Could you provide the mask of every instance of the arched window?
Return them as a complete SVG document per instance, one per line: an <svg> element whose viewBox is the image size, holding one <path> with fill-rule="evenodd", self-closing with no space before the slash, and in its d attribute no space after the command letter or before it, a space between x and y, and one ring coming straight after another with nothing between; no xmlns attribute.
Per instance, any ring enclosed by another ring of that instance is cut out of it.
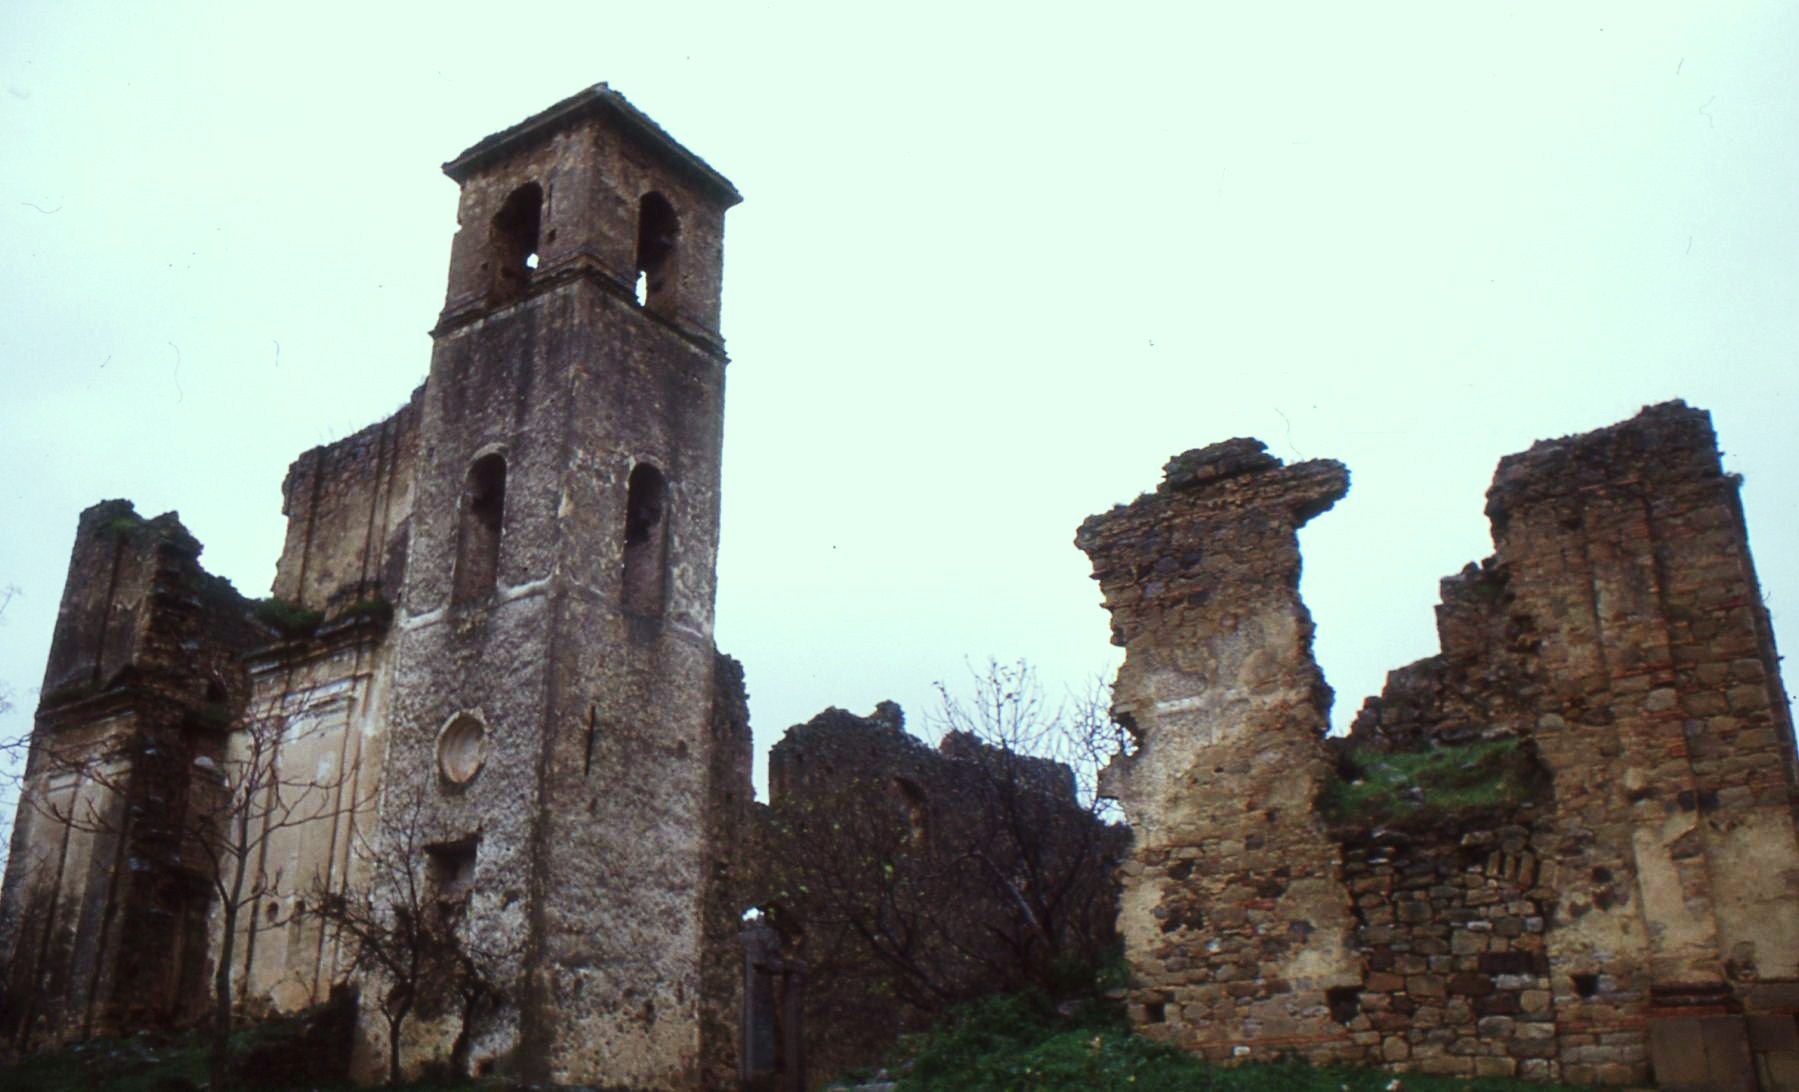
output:
<svg viewBox="0 0 1799 1092"><path fill-rule="evenodd" d="M675 303L674 287L677 281L677 247L679 231L679 220L672 205L658 192L650 192L641 197L636 258L637 290L639 302L647 308L660 313L672 313Z"/></svg>
<svg viewBox="0 0 1799 1092"><path fill-rule="evenodd" d="M503 303L520 297L537 265L542 216L543 192L538 183L527 183L510 194L492 221L491 244L491 260L493 276L490 298L492 303Z"/></svg>
<svg viewBox="0 0 1799 1092"><path fill-rule="evenodd" d="M659 615L663 609L667 538L667 485L662 473L649 463L639 463L629 477L624 536L623 607L628 612L641 615Z"/></svg>
<svg viewBox="0 0 1799 1092"><path fill-rule="evenodd" d="M482 597L492 591L497 578L506 481L505 457L498 453L491 453L476 460L469 468L462 500L452 598L456 604Z"/></svg>

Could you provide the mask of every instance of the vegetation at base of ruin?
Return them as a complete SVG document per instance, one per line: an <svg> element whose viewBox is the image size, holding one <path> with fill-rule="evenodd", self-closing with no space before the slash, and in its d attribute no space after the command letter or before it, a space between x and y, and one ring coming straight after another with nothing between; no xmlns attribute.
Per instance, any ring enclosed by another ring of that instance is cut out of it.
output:
<svg viewBox="0 0 1799 1092"><path fill-rule="evenodd" d="M1318 799L1318 811L1330 822L1398 824L1436 821L1459 814L1518 807L1538 798L1544 786L1544 775L1529 743L1512 736L1408 751L1385 751L1371 747L1346 748L1339 757L1338 778L1328 783Z"/></svg>
<svg viewBox="0 0 1799 1092"><path fill-rule="evenodd" d="M271 596L253 601L252 612L256 619L286 636L301 636L310 633L320 625L324 618L322 612L298 606L280 598Z"/></svg>
<svg viewBox="0 0 1799 1092"><path fill-rule="evenodd" d="M1119 1003L1096 999L1057 1007L1042 995L1024 993L987 998L952 1010L928 1032L908 1039L886 1072L896 1075L900 1092L1022 1092L1026 1090L1145 1090L1157 1092L1435 1092L1570 1092L1573 1086L1532 1083L1508 1078L1458 1079L1372 1069L1316 1067L1293 1061L1228 1067L1211 1064L1176 1048L1133 1033ZM841 1088L872 1076L864 1072L828 1087Z"/></svg>
<svg viewBox="0 0 1799 1092"><path fill-rule="evenodd" d="M90 1040L0 1065L0 1088L52 1092L192 1092L207 1088L207 1046L204 1033L196 1031L160 1033L146 1032L120 1038ZM253 1060L267 1051L279 1051L294 1037L306 1013L240 1028L233 1036L234 1053ZM293 1074L291 1078L240 1081L227 1087L262 1092L348 1092L359 1087L345 1077L329 1079ZM422 1081L405 1087L416 1092L479 1092L506 1087L487 1081Z"/></svg>
<svg viewBox="0 0 1799 1092"><path fill-rule="evenodd" d="M181 1092L207 1087L207 1037L199 1028L188 1031L145 1031L120 1038L100 1038L34 1054L0 1067L0 1088L31 1088L32 1092ZM282 1069L282 1059L290 1055L319 1009L240 1027L232 1036L232 1051L245 1060L267 1060L263 1069ZM291 1079L246 1079L229 1087L274 1092L349 1090L355 1086L341 1076L328 1078L291 1071ZM472 1085L418 1085L421 1092L427 1088L476 1088Z"/></svg>

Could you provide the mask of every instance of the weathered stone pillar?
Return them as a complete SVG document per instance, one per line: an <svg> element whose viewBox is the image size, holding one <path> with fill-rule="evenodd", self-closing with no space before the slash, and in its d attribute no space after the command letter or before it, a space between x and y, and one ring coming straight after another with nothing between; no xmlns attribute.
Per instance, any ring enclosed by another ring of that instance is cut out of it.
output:
<svg viewBox="0 0 1799 1092"><path fill-rule="evenodd" d="M1332 767L1323 744L1331 695L1311 655L1312 622L1297 592L1300 566L1296 529L1344 496L1349 478L1342 464L1321 459L1286 467L1257 440L1236 439L1175 457L1159 490L1083 523L1075 542L1090 556L1126 660L1118 676L1114 712L1137 737L1138 749L1107 769L1106 788L1123 806L1136 838L1125 873L1120 923L1133 973L1132 1014L1142 1031L1218 1059L1294 1052L1321 1060L1355 1055L1345 1027L1332 1017L1327 991L1361 983L1360 963L1345 946L1351 918L1337 850L1312 806Z"/></svg>
<svg viewBox="0 0 1799 1092"><path fill-rule="evenodd" d="M1614 1055L1642 1064L1644 1029L1657 1083L1666 1088L1754 1088L1751 1048L1769 1066L1793 1057L1792 1013L1799 1004L1799 843L1793 820L1794 746L1771 631L1750 561L1735 477L1722 472L1708 415L1676 402L1648 408L1631 421L1584 435L1543 443L1502 461L1487 503L1499 559L1509 574L1515 613L1533 619L1542 681L1530 730L1556 787L1551 852L1562 902L1548 941L1564 1078L1605 1080ZM1780 1013L1786 1027L1780 1042L1750 1043L1755 1012Z"/></svg>

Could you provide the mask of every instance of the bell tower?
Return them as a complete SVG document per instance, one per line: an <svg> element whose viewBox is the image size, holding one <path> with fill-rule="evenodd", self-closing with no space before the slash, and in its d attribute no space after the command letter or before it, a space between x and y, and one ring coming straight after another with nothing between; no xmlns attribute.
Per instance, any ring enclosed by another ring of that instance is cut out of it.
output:
<svg viewBox="0 0 1799 1092"><path fill-rule="evenodd" d="M725 357L718 329L724 212L741 199L731 184L602 83L473 146L443 168L461 187L459 222L423 405L406 585L398 615L383 830L390 847L406 821L429 859L420 870L497 973L505 996L473 1028L470 1063L510 1069L527 1080L646 1087L699 1085L705 794L714 667L713 624Z"/></svg>

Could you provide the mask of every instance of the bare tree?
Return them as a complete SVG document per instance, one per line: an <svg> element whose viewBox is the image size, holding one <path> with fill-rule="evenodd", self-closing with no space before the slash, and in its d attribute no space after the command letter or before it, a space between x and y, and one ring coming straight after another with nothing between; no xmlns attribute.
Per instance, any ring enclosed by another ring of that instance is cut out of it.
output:
<svg viewBox="0 0 1799 1092"><path fill-rule="evenodd" d="M362 841L357 850L369 865L368 882L349 893L333 893L317 882L308 909L350 944L350 959L343 972L358 975L377 989L376 1005L388 1026L388 1085L403 1084L401 1061L402 1031L408 1018L438 997L453 997L460 1006L458 1030L447 1061L453 1074L466 1074L472 1025L480 1009L503 996L496 969L505 954L480 949L465 924L469 890L449 873L455 867L442 847L432 845L426 828L424 792L418 789L398 804L390 795L378 847Z"/></svg>
<svg viewBox="0 0 1799 1092"><path fill-rule="evenodd" d="M1083 692L1051 705L1032 667L1022 659L1007 665L990 658L982 670L971 670L972 684L965 698L938 681L938 703L931 720L944 734L944 750L980 768L980 830L986 835L962 847L964 869L980 877L990 903L1007 908L1004 924L992 923L989 930L1002 937L1024 980L1053 991L1091 975L1115 938L1116 890L1111 874L1123 851L1124 832L1112 824L1116 807L1099 793L1099 774L1114 755L1127 752L1130 738L1110 716L1110 689L1096 678Z"/></svg>
<svg viewBox="0 0 1799 1092"><path fill-rule="evenodd" d="M21 800L39 814L74 831L120 839L151 849L144 858L202 876L210 888L220 935L213 974L208 1025L209 1075L212 1088L226 1088L232 1071L233 974L240 928L260 901L278 892L283 876L264 867L271 842L297 827L351 815L371 802L370 796L354 797L354 770L344 768L323 777L314 770L290 771L282 765L283 748L289 745L287 717L271 715L244 719L225 733L211 733L223 746L203 744L206 733L171 734L137 731L98 738L41 736L34 742L30 779L48 781L61 775L81 788L64 796L27 790Z"/></svg>

